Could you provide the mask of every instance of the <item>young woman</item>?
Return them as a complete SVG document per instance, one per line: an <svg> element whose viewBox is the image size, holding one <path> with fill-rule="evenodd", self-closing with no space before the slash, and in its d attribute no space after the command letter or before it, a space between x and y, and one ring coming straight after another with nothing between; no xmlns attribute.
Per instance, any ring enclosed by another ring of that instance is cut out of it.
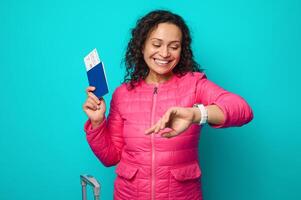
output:
<svg viewBox="0 0 301 200"><path fill-rule="evenodd" d="M181 199L198 200L202 199L201 184L201 172L198 159L198 145L202 124L209 123L212 127L219 128L233 126L241 126L249 122L253 117L252 110L243 98L235 94L228 92L207 79L205 75L194 60L190 45L191 41L189 30L183 19L179 16L168 11L156 10L149 13L137 21L136 27L132 31L132 37L129 41L125 58L127 70L124 83L116 89L111 100L110 111L108 118L105 117L106 106L104 100L93 95L94 87L87 87L87 99L83 106L84 110L89 118L85 125L88 143L95 154L105 166L117 165L116 169L117 177L114 184L114 199L121 200L137 199L154 200L171 200Z"/></svg>

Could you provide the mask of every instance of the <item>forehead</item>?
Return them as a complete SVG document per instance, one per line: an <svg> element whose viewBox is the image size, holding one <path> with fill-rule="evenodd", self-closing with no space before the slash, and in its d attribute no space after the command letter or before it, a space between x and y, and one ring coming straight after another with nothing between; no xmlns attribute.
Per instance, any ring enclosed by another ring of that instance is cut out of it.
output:
<svg viewBox="0 0 301 200"><path fill-rule="evenodd" d="M168 42L171 41L181 41L182 37L182 33L179 27L173 24L169 23L159 23L158 26L151 31L148 37L149 40L160 40Z"/></svg>

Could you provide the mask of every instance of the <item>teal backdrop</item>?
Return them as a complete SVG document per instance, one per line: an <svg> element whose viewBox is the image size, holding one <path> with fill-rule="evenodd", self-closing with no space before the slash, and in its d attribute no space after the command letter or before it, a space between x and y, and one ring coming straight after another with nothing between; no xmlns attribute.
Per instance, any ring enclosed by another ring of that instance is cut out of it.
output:
<svg viewBox="0 0 301 200"><path fill-rule="evenodd" d="M168 9L179 14L185 19L191 30L193 39L193 49L196 59L203 67L209 79L226 89L244 97L253 108L255 117L251 123L240 128L214 129L206 126L203 130L200 142L200 159L202 170L204 200L301 200L301 151L300 110L301 18L301 0L205 0L183 1L179 0L167 1L162 0L96 1L31 0L25 1L8 0L0 2L0 34L1 62L0 85L1 89L0 120L0 200L25 200L81 199L81 190L79 175L83 173L93 174L101 183L101 199L110 200L113 194L114 167L108 168L104 167L93 154L86 141L83 125L87 118L82 110L87 84L87 80L83 57L94 48L98 49L101 59L105 62L110 91L104 98L109 104L113 90L123 81L124 69L122 61L131 30L137 19L153 9Z"/></svg>

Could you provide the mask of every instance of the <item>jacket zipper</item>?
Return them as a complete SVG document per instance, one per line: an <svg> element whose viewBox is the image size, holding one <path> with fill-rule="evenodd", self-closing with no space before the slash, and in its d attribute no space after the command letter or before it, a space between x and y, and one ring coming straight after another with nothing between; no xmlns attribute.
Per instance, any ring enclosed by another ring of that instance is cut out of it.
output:
<svg viewBox="0 0 301 200"><path fill-rule="evenodd" d="M151 138L152 154L152 174L151 191L151 199L154 200L155 198L155 147L154 143L155 135L153 134L151 134ZM151 117L151 127L154 123L155 117L155 111L157 99L158 88L156 87L154 87L153 96L152 110Z"/></svg>

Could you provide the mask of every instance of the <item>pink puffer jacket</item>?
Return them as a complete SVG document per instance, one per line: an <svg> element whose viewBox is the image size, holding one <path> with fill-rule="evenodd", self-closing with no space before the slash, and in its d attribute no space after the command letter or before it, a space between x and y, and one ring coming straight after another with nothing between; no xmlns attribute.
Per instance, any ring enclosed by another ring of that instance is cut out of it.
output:
<svg viewBox="0 0 301 200"><path fill-rule="evenodd" d="M252 111L244 99L221 88L207 79L203 73L189 73L181 77L174 76L169 81L157 86L147 84L142 80L135 89L128 91L125 84L117 88L113 95L111 103L109 117L98 128L92 129L89 119L85 125L88 143L95 154L105 166L112 166L117 164L116 170L117 176L114 185L114 199L119 200L198 200L202 199L201 184L200 178L201 174L198 158L198 146L200 134L200 126L196 125L192 125L184 132L178 136L169 139L161 137L160 134L145 135L144 131L154 123L172 106L192 107L196 103L201 103L205 105L216 104L223 110L226 120L222 125L212 127L219 128L233 126L241 126L250 121L253 117Z"/></svg>

